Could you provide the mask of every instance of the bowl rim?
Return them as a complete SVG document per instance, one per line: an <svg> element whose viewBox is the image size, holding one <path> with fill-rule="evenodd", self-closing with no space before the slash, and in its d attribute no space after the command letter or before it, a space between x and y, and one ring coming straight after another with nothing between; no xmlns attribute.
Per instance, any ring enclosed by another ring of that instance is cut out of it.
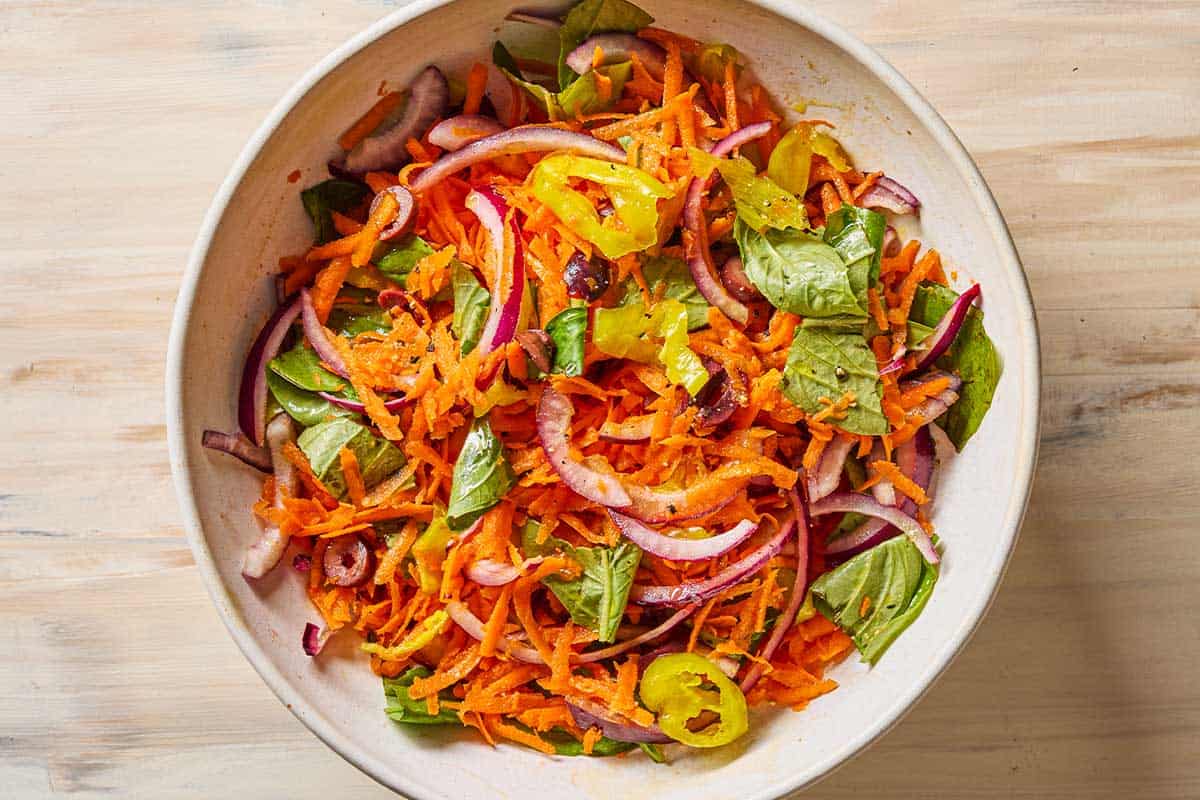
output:
<svg viewBox="0 0 1200 800"><path fill-rule="evenodd" d="M783 0L745 0L809 30L845 52L891 89L921 122L967 184L989 228L1015 292L1016 321L1024 365L1021 402L1028 411L1028 423L1020 432L1016 447L1017 483L1002 526L1008 537L994 570L991 587L962 618L962 624L944 639L937 659L869 725L813 765L803 777L799 772L784 775L745 800L772 800L819 782L859 754L896 725L936 683L976 631L991 606L1015 548L1033 482L1039 440L1041 376L1038 328L1028 281L1003 216L980 171L956 135L918 90L875 50L849 32L806 6ZM172 317L165 375L166 416L170 464L187 538L206 589L224 625L247 660L290 712L336 753L377 782L414 800L442 800L445 795L363 752L304 697L273 664L237 609L230 605L199 519L187 457L182 406L185 350L191 313L201 274L215 232L232 197L250 167L281 122L315 85L350 57L410 21L457 0L413 0L354 35L311 67L278 101L241 150L207 210L188 258Z"/></svg>

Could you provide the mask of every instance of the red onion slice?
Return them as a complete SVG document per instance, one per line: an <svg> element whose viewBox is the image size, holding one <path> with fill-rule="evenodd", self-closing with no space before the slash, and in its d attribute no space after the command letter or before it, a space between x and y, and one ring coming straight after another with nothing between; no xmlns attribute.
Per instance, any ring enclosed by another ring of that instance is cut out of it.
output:
<svg viewBox="0 0 1200 800"><path fill-rule="evenodd" d="M685 254L694 281L698 289L708 302L718 308L732 320L744 324L749 320L749 309L728 291L715 273L711 253L705 243L708 237L701 205L703 196L712 180L712 175L703 177L696 176L689 185L684 207L683 217L689 236L685 237ZM722 157L741 145L754 140L768 133L773 125L769 122L760 122L742 128L717 142L710 153L714 156Z"/></svg>
<svg viewBox="0 0 1200 800"><path fill-rule="evenodd" d="M607 507L621 508L631 504L631 498L617 476L598 471L575 459L570 452L569 437L574 407L569 397L547 386L543 393L537 409L536 420L539 437L544 451L552 467L567 486L581 496Z"/></svg>
<svg viewBox="0 0 1200 800"><path fill-rule="evenodd" d="M360 174L381 170L394 171L411 159L405 145L410 138L420 138L438 118L444 116L449 100L449 87L443 74L435 66L429 66L418 75L411 85L409 99L401 119L388 131L380 135L366 138L346 156L344 168L350 172Z"/></svg>
<svg viewBox="0 0 1200 800"><path fill-rule="evenodd" d="M881 504L887 506L898 506L896 490L890 480L881 477L871 488L872 495ZM869 457L871 462L888 460L882 443L877 439L873 446ZM868 475L872 478L876 477L876 472L868 466Z"/></svg>
<svg viewBox="0 0 1200 800"><path fill-rule="evenodd" d="M444 155L430 166L419 173L410 185L413 192L420 194L450 175L474 164L500 156L540 151L562 151L622 163L626 162L626 154L621 148L586 134L547 126L527 125L513 128L477 140L452 153Z"/></svg>
<svg viewBox="0 0 1200 800"><path fill-rule="evenodd" d="M428 138L430 143L446 151L455 152L473 141L504 131L504 126L492 118L477 114L463 114L441 121L429 131Z"/></svg>
<svg viewBox="0 0 1200 800"><path fill-rule="evenodd" d="M518 324L525 287L525 271L522 241L515 219L508 219L507 226L513 241L512 252L512 282L506 296L501 294L508 260L505 231L508 205L490 186L473 190L466 198L466 207L476 215L489 235L495 268L491 285L491 301L489 314L478 344L481 355L485 355L513 339Z"/></svg>
<svg viewBox="0 0 1200 800"><path fill-rule="evenodd" d="M592 651L573 657L572 663L591 663L614 657L643 644L657 639L669 632L699 608L698 604L686 605L659 625L633 638L616 643L606 648Z"/></svg>
<svg viewBox="0 0 1200 800"><path fill-rule="evenodd" d="M713 496L701 491L706 481L717 480L710 476L686 489L665 490L625 484L625 490L633 502L624 512L644 522L657 524L682 521L703 516L716 511L732 502L744 488L744 482L736 479L727 482L726 492ZM697 497L709 498L703 500Z"/></svg>
<svg viewBox="0 0 1200 800"><path fill-rule="evenodd" d="M317 316L309 290L306 288L301 290L300 304L302 312L302 322L305 335L320 358L330 370L341 377L348 378L348 371L341 356L329 341L327 332Z"/></svg>
<svg viewBox="0 0 1200 800"><path fill-rule="evenodd" d="M366 408L362 402L336 396L327 392L320 391L316 394L332 404L347 410L366 415ZM385 401L384 406L388 411L394 413L400 410L411 401L408 397L403 396Z"/></svg>
<svg viewBox="0 0 1200 800"><path fill-rule="evenodd" d="M888 225L885 230L885 234L882 244L882 256L887 257L895 257L901 250L901 243L896 229L892 226Z"/></svg>
<svg viewBox="0 0 1200 800"><path fill-rule="evenodd" d="M483 586L500 586L510 583L521 575L520 570L511 563L497 561L489 559L481 559L471 563L465 570L466 577L473 582Z"/></svg>
<svg viewBox="0 0 1200 800"><path fill-rule="evenodd" d="M872 209L883 209L902 216L915 213L916 208L888 189L878 184L869 189L859 197L858 202L860 206Z"/></svg>
<svg viewBox="0 0 1200 800"><path fill-rule="evenodd" d="M906 187L888 176L883 176L878 180L877 184L899 197L902 201L915 209L921 206L919 199Z"/></svg>
<svg viewBox="0 0 1200 800"><path fill-rule="evenodd" d="M486 94L494 109L498 119L504 127L514 127L523 120L528 112L528 101L526 91L517 87L496 65L489 65Z"/></svg>
<svg viewBox="0 0 1200 800"><path fill-rule="evenodd" d="M655 80L662 81L665 70L666 53L658 45L629 33L612 32L595 35L588 38L568 54L565 60L566 65L581 76L592 69L595 49L599 47L603 53L602 65L631 61L631 55L635 53L648 72Z"/></svg>
<svg viewBox="0 0 1200 800"><path fill-rule="evenodd" d="M663 733L657 725L642 726L617 715L600 705L581 698L573 697L566 703L577 726L584 730L594 727L599 728L604 736L615 741L641 743L670 743L674 741Z"/></svg>
<svg viewBox="0 0 1200 800"><path fill-rule="evenodd" d="M960 295L954 302L925 342L927 348L918 359L915 369L919 371L934 363L950 347L961 328L972 304L976 299L981 298L981 285L974 284Z"/></svg>
<svg viewBox="0 0 1200 800"><path fill-rule="evenodd" d="M934 443L927 425L919 429L915 435L896 448L896 463L900 470L924 490L930 486L934 468ZM907 497L902 507L914 505Z"/></svg>
<svg viewBox="0 0 1200 800"><path fill-rule="evenodd" d="M281 413L275 416L267 426L265 435L270 453L274 477L274 489L273 508L283 508L283 498L296 496L297 470L283 452L284 445L295 441L296 435L295 425L289 416ZM249 547L244 556L242 574L248 578L261 578L277 564L287 547L289 536L281 531L278 526L268 522L256 542Z"/></svg>
<svg viewBox="0 0 1200 800"><path fill-rule="evenodd" d="M659 533L637 520L611 510L607 513L624 536L645 551L673 561L696 561L714 558L736 547L756 532L759 524L744 519L728 531L703 539L690 539L676 538Z"/></svg>
<svg viewBox="0 0 1200 800"><path fill-rule="evenodd" d="M599 437L606 441L625 443L637 443L649 440L653 427L655 415L650 414L641 416L629 418L619 423L607 421L600 427Z"/></svg>
<svg viewBox="0 0 1200 800"><path fill-rule="evenodd" d="M855 493L843 492L829 496L813 504L809 510L812 517L833 513L844 512L852 512L876 518L895 526L908 536L928 563L937 564L940 560L929 536L917 520L897 508L883 505L869 496ZM841 544L840 539L834 544ZM827 553L832 551L826 547Z"/></svg>
<svg viewBox="0 0 1200 800"><path fill-rule="evenodd" d="M751 303L764 298L757 288L749 279L745 271L741 256L734 255L725 261L721 269L721 278L723 284L735 298L744 303Z"/></svg>
<svg viewBox="0 0 1200 800"><path fill-rule="evenodd" d="M386 194L393 195L398 205L397 214L393 222L381 231L379 235L380 240L390 240L402 235L415 215L416 203L413 194L404 186L393 186L386 189L375 196L370 207L369 213L374 214L378 205Z"/></svg>
<svg viewBox="0 0 1200 800"><path fill-rule="evenodd" d="M248 465L266 473L270 473L272 469L269 453L266 448L256 446L240 434L231 434L213 430L205 430L202 434L201 443L203 447L232 455Z"/></svg>
<svg viewBox="0 0 1200 800"><path fill-rule="evenodd" d="M300 313L301 305L298 300L287 306L279 307L259 332L247 355L240 383L238 409L239 425L244 434L256 445L264 445L265 420L268 392L266 377L267 365L277 354L292 324Z"/></svg>
<svg viewBox="0 0 1200 800"><path fill-rule="evenodd" d="M707 579L675 585L633 585L629 595L630 601L642 605L677 605L697 603L709 598L758 570L777 554L796 523L794 516L789 516L781 525L779 530L772 538L743 558L728 565L716 575Z"/></svg>
<svg viewBox="0 0 1200 800"><path fill-rule="evenodd" d="M839 434L827 444L814 470L808 475L807 484L808 497L813 501L821 499L835 491L840 483L846 457L856 442L854 437Z"/></svg>
<svg viewBox="0 0 1200 800"><path fill-rule="evenodd" d="M796 574L789 603L782 616L778 618L770 636L759 654L760 661L755 661L740 685L741 690L745 693L756 684L765 671L764 662L769 662L793 623L803 602L807 587L808 558L810 535L810 522L807 506L807 501L794 491L789 493L797 523L796 527L797 535L796 547L797 557Z"/></svg>

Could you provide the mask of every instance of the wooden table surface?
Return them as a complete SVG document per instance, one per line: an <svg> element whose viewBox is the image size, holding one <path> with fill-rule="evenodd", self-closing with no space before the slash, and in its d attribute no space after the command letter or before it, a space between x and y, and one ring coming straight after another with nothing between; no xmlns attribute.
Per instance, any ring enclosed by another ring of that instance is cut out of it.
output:
<svg viewBox="0 0 1200 800"><path fill-rule="evenodd" d="M187 547L168 470L162 374L169 319L189 247L211 197L241 146L285 89L320 56L394 6L385 2L7 2L0 7L0 632L0 796L147 797L377 798L388 793L329 751L279 704L239 654L210 605ZM1200 484L1196 464L1200 407L1200 4L1190 3L816 0L811 4L876 46L939 109L973 154L1000 202L1029 274L1043 334L1045 428L1039 470L1020 546L988 620L939 685L893 732L806 796L821 798L1194 798L1200 795L1200 620L1194 607L1200 585Z"/></svg>

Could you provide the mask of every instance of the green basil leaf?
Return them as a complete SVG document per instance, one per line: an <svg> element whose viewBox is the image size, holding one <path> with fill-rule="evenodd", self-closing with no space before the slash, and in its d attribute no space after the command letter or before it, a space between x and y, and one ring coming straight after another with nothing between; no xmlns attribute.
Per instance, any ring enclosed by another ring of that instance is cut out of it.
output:
<svg viewBox="0 0 1200 800"><path fill-rule="evenodd" d="M454 466L447 516L450 526L456 530L463 530L499 501L515 482L515 475L505 456L503 445L493 432L485 416L473 422Z"/></svg>
<svg viewBox="0 0 1200 800"><path fill-rule="evenodd" d="M811 235L797 230L770 230L760 233L744 222L740 216L735 220L734 233L748 278L776 308L808 318L848 317L865 321L868 315L866 308L860 301L848 269L835 249Z"/></svg>
<svg viewBox="0 0 1200 800"><path fill-rule="evenodd" d="M336 179L330 179L302 191L300 196L304 209L313 222L315 241L321 245L339 237L332 219L331 212L347 213L362 202L369 192L368 187L360 183Z"/></svg>
<svg viewBox="0 0 1200 800"><path fill-rule="evenodd" d="M369 305L363 304L346 305L338 304L331 309L326 325L332 331L348 338L353 338L362 333L388 333L392 331L392 319L389 312L374 304Z"/></svg>
<svg viewBox="0 0 1200 800"><path fill-rule="evenodd" d="M298 445L309 461L314 473L337 498L345 497L346 488L339 457L342 447L349 447L356 457L364 485L369 489L400 469L406 463L402 451L391 442L375 436L364 426L346 418L337 418L308 428L301 433L297 440Z"/></svg>
<svg viewBox="0 0 1200 800"><path fill-rule="evenodd" d="M305 427L312 427L335 418L342 417L354 418L359 416L354 412L340 407L326 400L315 393L301 389L272 371L268 371L266 377L268 387L272 396L282 410Z"/></svg>
<svg viewBox="0 0 1200 800"><path fill-rule="evenodd" d="M584 751L582 744L568 732L559 728L554 728L546 732L538 735L554 747L557 755L573 757L587 755ZM602 735L595 743L590 756L595 757L607 757L630 751L636 747L635 743L617 741Z"/></svg>
<svg viewBox="0 0 1200 800"><path fill-rule="evenodd" d="M415 679L428 677L433 673L425 666L413 666L396 678L383 677L382 681L386 702L385 714L394 721L406 724L428 725L443 724L461 724L456 712L447 708L440 708L438 715L430 715L425 698L417 699L411 698L409 691ZM455 700L450 690L445 690L438 695L442 700Z"/></svg>
<svg viewBox="0 0 1200 800"><path fill-rule="evenodd" d="M614 547L588 546L575 546L555 537L550 537L540 545L536 543L537 523L529 523L523 531L522 550L526 557L549 554L559 550L580 564L583 572L571 581L551 575L543 580L571 615L574 622L597 632L599 642L606 643L613 642L626 606L629 592L643 552L633 543L623 540Z"/></svg>
<svg viewBox="0 0 1200 800"><path fill-rule="evenodd" d="M454 302L454 308L451 329L460 344L462 355L467 355L475 348L483 331L490 308L490 295L487 289L477 280L473 271L465 264L455 261L452 267L451 280Z"/></svg>
<svg viewBox="0 0 1200 800"><path fill-rule="evenodd" d="M999 355L984 329L983 312L973 306L968 312L963 325L950 348L936 363L940 368L958 374L963 381L958 400L938 421L959 451L977 430L990 407L1003 369ZM959 295L952 290L936 284L924 284L918 287L909 317L924 325L935 327Z"/></svg>
<svg viewBox="0 0 1200 800"><path fill-rule="evenodd" d="M498 41L493 45L492 56L493 64L497 67L520 79L524 79L515 58L502 42Z"/></svg>
<svg viewBox="0 0 1200 800"><path fill-rule="evenodd" d="M591 70L560 92L555 92L537 83L525 80L506 70L508 77L527 92L534 101L553 121L573 119L582 114L598 113L609 109L619 100L621 92L632 71L632 62L619 62ZM602 95L596 78L597 72L611 81L610 90Z"/></svg>
<svg viewBox="0 0 1200 800"><path fill-rule="evenodd" d="M917 548L907 537L897 536L855 556L817 579L811 587L817 609L851 636L864 661L873 664L899 635L919 616L930 596L938 576L938 568L925 562ZM864 613L863 604L868 599Z"/></svg>
<svg viewBox="0 0 1200 800"><path fill-rule="evenodd" d="M825 242L834 248L847 266L848 279L862 309L868 308L867 290L879 282L883 238L886 230L886 219L883 215L868 209L851 206L843 206L839 210L828 216L823 237Z"/></svg>
<svg viewBox="0 0 1200 800"><path fill-rule="evenodd" d="M334 393L346 389L349 385L346 380L321 366L321 360L317 353L300 342L290 350L275 357L268 365L269 370L285 380L302 389L313 392L322 391Z"/></svg>
<svg viewBox="0 0 1200 800"><path fill-rule="evenodd" d="M545 329L554 344L553 362L551 371L569 376L579 376L583 374L584 347L588 316L587 308L582 307L567 307L547 323Z"/></svg>
<svg viewBox="0 0 1200 800"><path fill-rule="evenodd" d="M407 277L417 263L434 252L434 248L422 238L414 234L408 234L397 239L379 243L374 251L372 261L384 275L402 286L406 285Z"/></svg>
<svg viewBox="0 0 1200 800"><path fill-rule="evenodd" d="M583 0L568 11L559 30L560 47L558 65L558 81L560 90L567 88L580 77L565 63L566 57L578 46L594 34L609 32L623 32L634 33L652 24L654 20L650 15L626 0Z"/></svg>
<svg viewBox="0 0 1200 800"><path fill-rule="evenodd" d="M709 304L700 293L691 275L690 269L683 260L666 256L647 256L642 259L641 265L643 276L652 295L656 297L662 284L662 297L679 300L686 308L688 319L688 330L693 331L706 326ZM629 277L622 286L624 293L618 302L619 306L644 303L640 288L633 279Z"/></svg>
<svg viewBox="0 0 1200 800"><path fill-rule="evenodd" d="M790 400L810 414L818 413L825 405L822 400L836 401L849 390L855 391L856 401L847 411L846 418L835 424L843 430L856 434L878 435L888 433L889 425L881 409L881 387L875 357L860 332L842 331L826 327L810 326L807 321L796 331L785 367L783 392Z"/></svg>

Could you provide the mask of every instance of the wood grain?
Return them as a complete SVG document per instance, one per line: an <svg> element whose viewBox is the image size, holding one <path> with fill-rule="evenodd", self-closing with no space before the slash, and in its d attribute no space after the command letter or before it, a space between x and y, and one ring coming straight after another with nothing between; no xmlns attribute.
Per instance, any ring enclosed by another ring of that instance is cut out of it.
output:
<svg viewBox="0 0 1200 800"><path fill-rule="evenodd" d="M277 703L228 639L207 600L184 540L167 468L162 388L168 321L188 247L216 185L253 128L299 74L345 38L393 8L385 2L107 3L57 1L0 4L0 221L0 631L0 795L16 797L386 797L387 793L326 749ZM1030 276L1044 336L1045 412L1040 468L1021 544L990 617L945 678L895 731L807 795L822 798L1188 798L1200 796L1200 619L1192 609L1200 579L1200 485L1193 456L1200 433L1200 128L1200 6L1193 2L890 2L816 0L811 4L878 47L940 110L979 162L1009 221Z"/></svg>

